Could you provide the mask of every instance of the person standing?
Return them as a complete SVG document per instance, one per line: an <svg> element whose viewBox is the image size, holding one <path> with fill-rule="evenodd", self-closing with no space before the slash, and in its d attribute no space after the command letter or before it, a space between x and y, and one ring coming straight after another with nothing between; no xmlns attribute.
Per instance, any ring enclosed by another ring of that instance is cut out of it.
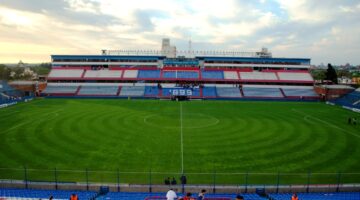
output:
<svg viewBox="0 0 360 200"><path fill-rule="evenodd" d="M299 199L296 193L294 193L291 198L291 200L299 200Z"/></svg>
<svg viewBox="0 0 360 200"><path fill-rule="evenodd" d="M186 185L187 183L187 179L185 175L182 175L180 178L181 183L182 185Z"/></svg>
<svg viewBox="0 0 360 200"><path fill-rule="evenodd" d="M185 200L193 200L195 199L191 197L192 195L192 193L188 192L184 198L182 199Z"/></svg>
<svg viewBox="0 0 360 200"><path fill-rule="evenodd" d="M170 185L170 177L167 177L164 181L165 186L166 185Z"/></svg>
<svg viewBox="0 0 360 200"><path fill-rule="evenodd" d="M236 200L244 200L244 197L240 195L237 195L236 198Z"/></svg>
<svg viewBox="0 0 360 200"><path fill-rule="evenodd" d="M205 199L205 195L206 191L205 189L202 189L197 198L197 200L204 200Z"/></svg>
<svg viewBox="0 0 360 200"><path fill-rule="evenodd" d="M174 190L172 189L171 189L167 192L166 196L167 200L173 200L177 199L177 196Z"/></svg>
<svg viewBox="0 0 360 200"><path fill-rule="evenodd" d="M72 194L70 198L70 200L78 200L78 198L77 194Z"/></svg>
<svg viewBox="0 0 360 200"><path fill-rule="evenodd" d="M176 177L173 177L171 183L171 185L176 185L177 183L176 179L174 178Z"/></svg>

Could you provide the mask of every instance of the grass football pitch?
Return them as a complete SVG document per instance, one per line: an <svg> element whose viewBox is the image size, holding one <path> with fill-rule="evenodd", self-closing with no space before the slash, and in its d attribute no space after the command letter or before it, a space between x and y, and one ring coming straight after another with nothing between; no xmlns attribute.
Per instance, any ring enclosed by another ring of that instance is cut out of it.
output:
<svg viewBox="0 0 360 200"><path fill-rule="evenodd" d="M0 179L14 179L40 181L85 182L86 178L91 182L149 183L162 183L165 177L179 177L183 171L187 176L188 183L211 184L214 180L218 184L277 184L332 183L360 183L360 125L348 125L348 117L357 117L360 122L360 115L341 108L320 103L290 102L207 101L178 102L155 100L117 100L95 99L39 99L27 103L23 103L0 110Z"/></svg>

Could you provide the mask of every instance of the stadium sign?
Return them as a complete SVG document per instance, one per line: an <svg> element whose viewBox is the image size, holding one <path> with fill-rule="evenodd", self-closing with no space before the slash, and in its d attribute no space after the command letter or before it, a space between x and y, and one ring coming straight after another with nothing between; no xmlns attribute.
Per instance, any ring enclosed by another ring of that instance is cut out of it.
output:
<svg viewBox="0 0 360 200"><path fill-rule="evenodd" d="M192 89L191 89L175 88L171 90L170 91L171 95L174 96L192 96L193 94L193 93Z"/></svg>

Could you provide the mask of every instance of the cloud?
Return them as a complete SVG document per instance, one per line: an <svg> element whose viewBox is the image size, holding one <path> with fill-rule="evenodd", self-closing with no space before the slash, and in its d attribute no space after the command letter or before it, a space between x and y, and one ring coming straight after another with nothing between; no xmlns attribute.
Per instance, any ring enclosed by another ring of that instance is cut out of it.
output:
<svg viewBox="0 0 360 200"><path fill-rule="evenodd" d="M100 49L160 49L161 38L168 36L179 49L187 49L191 37L194 50L227 50L254 51L266 46L272 51L274 56L285 57L311 57L314 63L327 62L338 64L347 62L360 64L359 52L360 32L360 3L356 0L336 0L322 1L300 0L258 0L254 1L240 0L207 1L201 0L135 0L131 1L119 0L51 0L47 1L39 0L2 0L0 7L0 36L2 40L2 46L11 49L12 56L5 50L0 50L0 62L10 61L15 62L21 59L28 62L48 60L50 54L56 53L77 54L97 54ZM34 49L34 56L24 46ZM17 45L22 46L16 52Z"/></svg>
<svg viewBox="0 0 360 200"><path fill-rule="evenodd" d="M160 10L135 10L133 14L135 19L136 27L134 31L152 31L155 29L155 25L153 21L154 20L158 19L167 18L167 13Z"/></svg>
<svg viewBox="0 0 360 200"><path fill-rule="evenodd" d="M25 1L17 0L3 0L1 5L12 9L30 12L42 14L55 19L62 22L66 23L75 24L87 24L99 26L102 26L117 22L120 20L118 18L99 12L100 8L100 3L89 0L50 0L52 1L32 0Z"/></svg>

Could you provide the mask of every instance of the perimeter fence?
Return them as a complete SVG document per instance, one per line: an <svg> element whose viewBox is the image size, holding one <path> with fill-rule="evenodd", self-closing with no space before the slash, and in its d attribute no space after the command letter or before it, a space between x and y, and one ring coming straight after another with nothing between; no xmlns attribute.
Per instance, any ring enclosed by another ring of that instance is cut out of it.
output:
<svg viewBox="0 0 360 200"><path fill-rule="evenodd" d="M247 188L254 186L262 186L271 185L277 190L284 186L295 186L300 185L308 191L311 186L318 185L330 185L338 192L340 186L348 184L360 185L360 173L339 172L335 173L331 173L315 172L309 171L305 173L289 173L283 172L267 173L247 172L235 173L211 172L201 172L203 173L188 172L184 174L177 172L159 172L150 170L141 172L120 171L120 169L103 171L86 169L82 170L46 169L33 169L24 167L22 168L0 168L0 179L3 181L22 181L27 188L27 183L50 183L56 187L60 184L75 184L80 183L87 186L88 189L91 184L106 185L110 184L118 187L119 192L123 186L136 185L141 185L149 188L149 192L153 186L165 185L165 179L169 179L169 187L193 185L204 186L211 188L215 192L217 188L229 186L241 186L247 193ZM182 174L186 177L186 184L183 185L181 179Z"/></svg>

